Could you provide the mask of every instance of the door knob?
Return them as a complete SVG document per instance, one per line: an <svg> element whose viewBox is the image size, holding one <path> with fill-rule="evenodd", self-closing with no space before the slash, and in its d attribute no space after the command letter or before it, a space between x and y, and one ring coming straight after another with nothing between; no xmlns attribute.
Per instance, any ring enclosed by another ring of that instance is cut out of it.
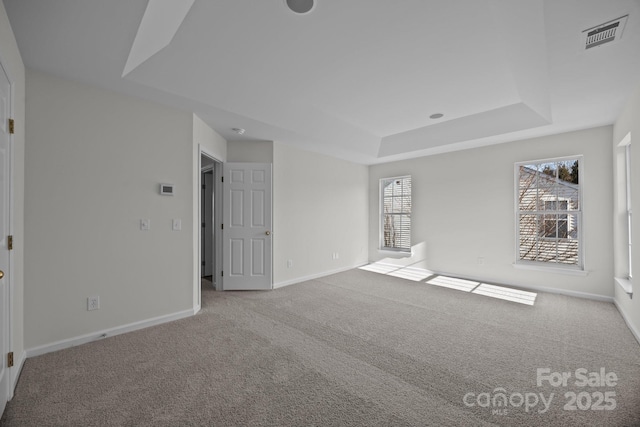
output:
<svg viewBox="0 0 640 427"><path fill-rule="evenodd" d="M270 235L270 231L266 231L265 235L266 234L268 237Z"/></svg>
<svg viewBox="0 0 640 427"><path fill-rule="evenodd" d="M4 276L4 273L1 269L0 271L0 278L1 280Z"/></svg>

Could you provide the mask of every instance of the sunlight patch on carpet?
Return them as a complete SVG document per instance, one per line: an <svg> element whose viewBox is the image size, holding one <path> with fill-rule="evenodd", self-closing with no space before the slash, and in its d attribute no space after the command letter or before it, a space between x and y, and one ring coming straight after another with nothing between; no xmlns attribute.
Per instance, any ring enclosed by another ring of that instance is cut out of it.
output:
<svg viewBox="0 0 640 427"><path fill-rule="evenodd" d="M527 305L534 305L537 295L535 292L526 291L503 286L488 284L477 281L470 280L440 275L436 275L432 271L421 268L409 266L401 266L377 262L360 267L359 269L381 274L387 275L417 282L422 282L431 285L484 296Z"/></svg>
<svg viewBox="0 0 640 427"><path fill-rule="evenodd" d="M467 280L444 276L437 276L426 282L428 284L457 290L461 291L470 292L480 285L480 283L475 281L471 281Z"/></svg>
<svg viewBox="0 0 640 427"><path fill-rule="evenodd" d="M427 270L419 268L405 267L388 273L388 275L401 278L419 282L424 280L429 277L433 276L433 273Z"/></svg>
<svg viewBox="0 0 640 427"><path fill-rule="evenodd" d="M493 285L485 284L480 284L472 293L519 303L529 305L534 305L537 293L525 291Z"/></svg>

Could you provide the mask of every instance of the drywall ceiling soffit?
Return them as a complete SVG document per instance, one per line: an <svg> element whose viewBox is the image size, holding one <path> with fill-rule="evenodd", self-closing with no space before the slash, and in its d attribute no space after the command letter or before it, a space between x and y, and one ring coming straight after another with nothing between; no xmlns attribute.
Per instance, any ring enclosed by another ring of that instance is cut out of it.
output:
<svg viewBox="0 0 640 427"><path fill-rule="evenodd" d="M169 0L149 0L144 14L139 27L122 74L123 77L149 58L165 47L170 43L185 17L193 5L195 0L183 0L179 1Z"/></svg>
<svg viewBox="0 0 640 427"><path fill-rule="evenodd" d="M28 67L192 110L227 139L240 139L231 130L234 126L247 129L241 140L273 140L364 163L373 163L548 134L612 123L640 72L637 0L554 0L544 1L470 0L444 1L428 0L397 2L362 0L318 0L314 12L299 17L288 10L281 0L259 1L235 0L172 2L168 0L138 0L107 2L96 0L4 0L23 58ZM578 39L582 30L629 13L629 17L621 42L585 53L578 50ZM444 113L442 120L428 119L432 113Z"/></svg>
<svg viewBox="0 0 640 427"><path fill-rule="evenodd" d="M247 34L233 33L235 49L215 45L217 40L224 40L224 21L211 22L219 6L212 2L198 3L185 25L193 30L180 32L169 46L129 76L135 81L190 98L227 111L276 126L324 143L327 148L348 150L372 158L427 148L435 144L458 142L470 136L485 136L540 126L542 116L520 105L535 100L548 115L549 101L544 99L546 76L542 6L534 2L515 8L497 7L494 1L472 1L461 5L440 4L437 20L426 13L407 16L394 5L370 5L369 25L360 29L354 37L352 25L363 9L355 7L337 15L331 14L321 17L333 31L328 33L320 28L302 33L300 37L290 37L301 30L287 26L291 17L262 4L263 10L245 19L262 17L247 24ZM481 116L494 119L492 124L462 119L466 127L461 133L453 126L441 126L429 118L432 113L445 111L447 121ZM201 36L207 28L218 28L219 32L206 40ZM234 16L241 16L243 9L238 5L224 10ZM443 129L453 129L452 134L434 141L429 135L441 135ZM208 75L228 84L193 84L206 81ZM528 59L539 67L517 67L522 59ZM538 99L524 100L528 86ZM534 31L522 32L518 28L526 21ZM388 25L390 15L403 25ZM274 29L265 27L265 22L277 23ZM350 34L349 43L343 43L345 33ZM256 40L256 34L273 34ZM211 55L202 56L208 45Z"/></svg>

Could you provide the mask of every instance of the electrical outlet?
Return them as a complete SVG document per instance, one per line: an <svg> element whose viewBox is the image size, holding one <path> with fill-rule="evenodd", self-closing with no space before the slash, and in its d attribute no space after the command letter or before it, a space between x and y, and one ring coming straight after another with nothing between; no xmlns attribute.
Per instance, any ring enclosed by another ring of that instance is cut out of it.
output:
<svg viewBox="0 0 640 427"><path fill-rule="evenodd" d="M87 298L87 310L89 311L96 310L100 308L100 300L99 296L92 296Z"/></svg>
<svg viewBox="0 0 640 427"><path fill-rule="evenodd" d="M291 268L293 266L293 262L290 258L287 262L287 268Z"/></svg>
<svg viewBox="0 0 640 427"><path fill-rule="evenodd" d="M478 257L477 260L478 265L484 265L485 263L485 259L482 257Z"/></svg>

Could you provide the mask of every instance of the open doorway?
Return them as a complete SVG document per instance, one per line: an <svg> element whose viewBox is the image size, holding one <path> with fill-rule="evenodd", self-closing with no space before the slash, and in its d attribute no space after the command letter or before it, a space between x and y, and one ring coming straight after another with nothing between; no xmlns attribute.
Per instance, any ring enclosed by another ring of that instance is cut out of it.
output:
<svg viewBox="0 0 640 427"><path fill-rule="evenodd" d="M220 180L222 164L201 151L200 168L200 223L201 227L200 240L200 258L201 266L200 270L201 290L221 290L222 286L220 274L221 256L220 213Z"/></svg>

